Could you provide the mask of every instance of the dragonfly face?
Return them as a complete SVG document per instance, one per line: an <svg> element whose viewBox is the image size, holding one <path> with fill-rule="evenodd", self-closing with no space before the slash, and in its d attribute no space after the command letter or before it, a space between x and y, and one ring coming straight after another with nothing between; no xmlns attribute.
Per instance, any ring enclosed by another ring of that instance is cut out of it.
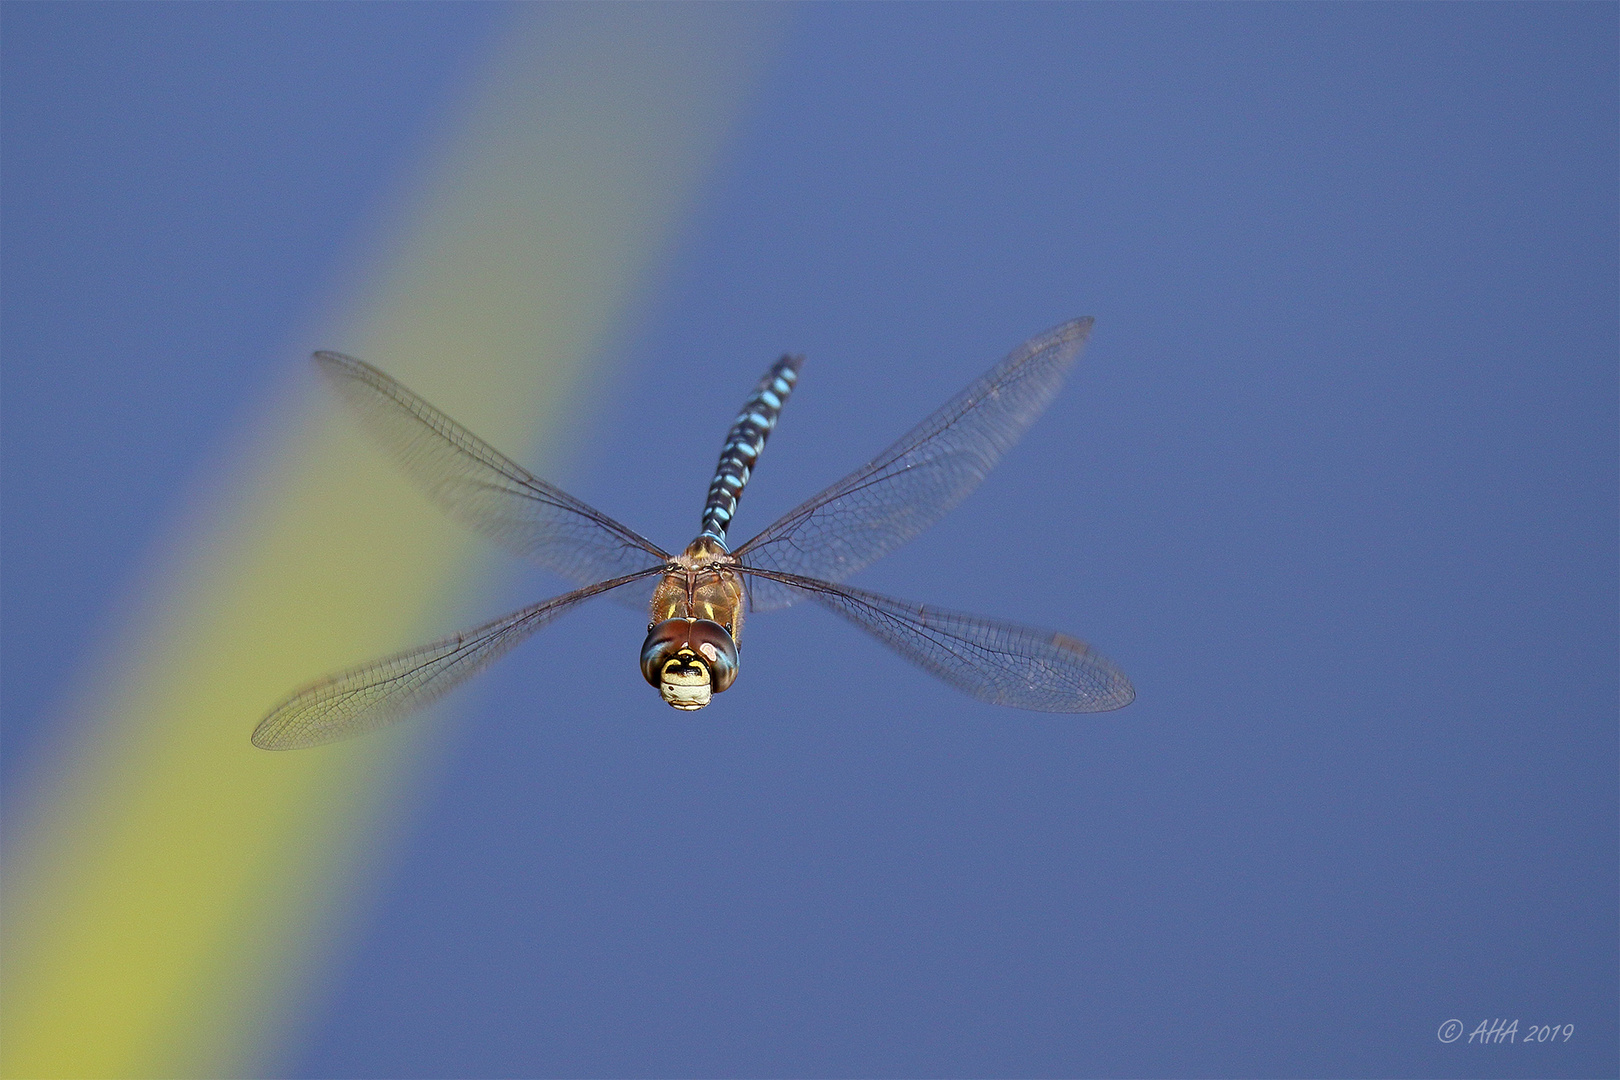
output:
<svg viewBox="0 0 1620 1080"><path fill-rule="evenodd" d="M709 620L673 618L656 623L650 630L642 650L641 667L646 680L660 691L663 700L677 709L691 711L707 706L713 693L723 692L734 682L738 668L737 648L731 635L719 624Z"/></svg>
<svg viewBox="0 0 1620 1080"><path fill-rule="evenodd" d="M645 680L660 691L663 700L675 708L688 711L700 709L709 703L713 694L729 689L738 672L737 638L740 632L745 592L734 561L721 542L710 536L700 536L677 558L654 592L649 632L642 649L641 667Z"/></svg>

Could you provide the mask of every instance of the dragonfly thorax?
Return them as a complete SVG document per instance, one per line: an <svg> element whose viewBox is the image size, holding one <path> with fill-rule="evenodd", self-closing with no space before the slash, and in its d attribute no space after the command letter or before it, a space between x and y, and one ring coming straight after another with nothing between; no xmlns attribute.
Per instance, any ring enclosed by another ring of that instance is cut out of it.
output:
<svg viewBox="0 0 1620 1080"><path fill-rule="evenodd" d="M721 542L710 536L700 536L669 564L653 596L651 607L651 623L678 618L707 620L721 625L734 641L739 639L746 594L741 575L735 570L736 560Z"/></svg>

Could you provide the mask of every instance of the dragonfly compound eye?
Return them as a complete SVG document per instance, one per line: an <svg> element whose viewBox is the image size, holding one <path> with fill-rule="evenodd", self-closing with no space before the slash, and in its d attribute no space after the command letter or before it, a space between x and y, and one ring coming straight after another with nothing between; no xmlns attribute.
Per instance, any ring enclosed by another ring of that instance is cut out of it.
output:
<svg viewBox="0 0 1620 1080"><path fill-rule="evenodd" d="M641 669L646 682L659 689L666 703L683 710L696 710L708 704L713 693L723 692L735 679L738 665L736 645L720 624L706 620L670 619L657 624L649 631L642 650Z"/></svg>
<svg viewBox="0 0 1620 1080"><path fill-rule="evenodd" d="M724 627L716 622L701 619L692 621L689 641L695 652L705 659L712 674L712 688L714 693L720 693L728 689L734 682L738 672L738 651L734 640Z"/></svg>

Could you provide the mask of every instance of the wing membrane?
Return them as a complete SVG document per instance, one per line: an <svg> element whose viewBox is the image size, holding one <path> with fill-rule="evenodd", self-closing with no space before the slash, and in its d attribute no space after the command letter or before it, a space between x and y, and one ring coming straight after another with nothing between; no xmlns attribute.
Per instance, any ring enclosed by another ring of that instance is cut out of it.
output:
<svg viewBox="0 0 1620 1080"><path fill-rule="evenodd" d="M509 550L582 585L626 575L667 561L669 555L640 535L556 487L534 476L388 375L358 359L331 352L317 352L314 359L346 402L419 488L439 507Z"/></svg>
<svg viewBox="0 0 1620 1080"><path fill-rule="evenodd" d="M969 494L1049 404L1089 334L1093 320L1085 317L1061 325L1027 342L866 465L788 513L734 552L745 566L838 582L916 536ZM802 594L764 576L750 593L754 610L768 610L794 603Z"/></svg>
<svg viewBox="0 0 1620 1080"><path fill-rule="evenodd" d="M251 736L253 744L266 750L286 750L315 746L375 730L421 708L479 672L540 629L585 600L653 574L662 568L655 567L543 601L466 631L322 678L292 693L262 720Z"/></svg>
<svg viewBox="0 0 1620 1080"><path fill-rule="evenodd" d="M1071 713L1110 711L1128 705L1136 694L1121 669L1079 640L1057 633L906 602L859 589L793 575L740 568L750 577L750 588L765 580L817 603L867 631L908 660L968 694L990 703L1043 712Z"/></svg>

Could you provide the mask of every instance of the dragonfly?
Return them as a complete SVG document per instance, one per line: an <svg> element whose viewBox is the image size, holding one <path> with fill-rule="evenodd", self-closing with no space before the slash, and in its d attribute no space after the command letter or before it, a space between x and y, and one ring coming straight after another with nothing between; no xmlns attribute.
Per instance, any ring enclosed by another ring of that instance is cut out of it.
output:
<svg viewBox="0 0 1620 1080"><path fill-rule="evenodd" d="M803 357L784 355L762 377L726 436L695 539L676 555L520 466L388 375L363 361L330 351L313 354L316 364L351 411L432 503L504 548L557 573L580 587L470 629L318 679L288 695L257 724L251 742L269 751L312 747L378 729L410 714L461 684L543 628L592 598L611 595L651 614L639 661L642 675L666 703L683 712L701 709L736 682L743 616L811 601L865 630L896 653L961 691L995 704L1051 713L1095 713L1128 706L1135 692L1121 670L1082 641L1062 633L906 602L842 583L845 579L917 536L970 493L1051 402L1090 334L1093 319L1079 317L1030 339L869 462L787 513L743 545L728 547L727 530L747 482L797 380Z"/></svg>

